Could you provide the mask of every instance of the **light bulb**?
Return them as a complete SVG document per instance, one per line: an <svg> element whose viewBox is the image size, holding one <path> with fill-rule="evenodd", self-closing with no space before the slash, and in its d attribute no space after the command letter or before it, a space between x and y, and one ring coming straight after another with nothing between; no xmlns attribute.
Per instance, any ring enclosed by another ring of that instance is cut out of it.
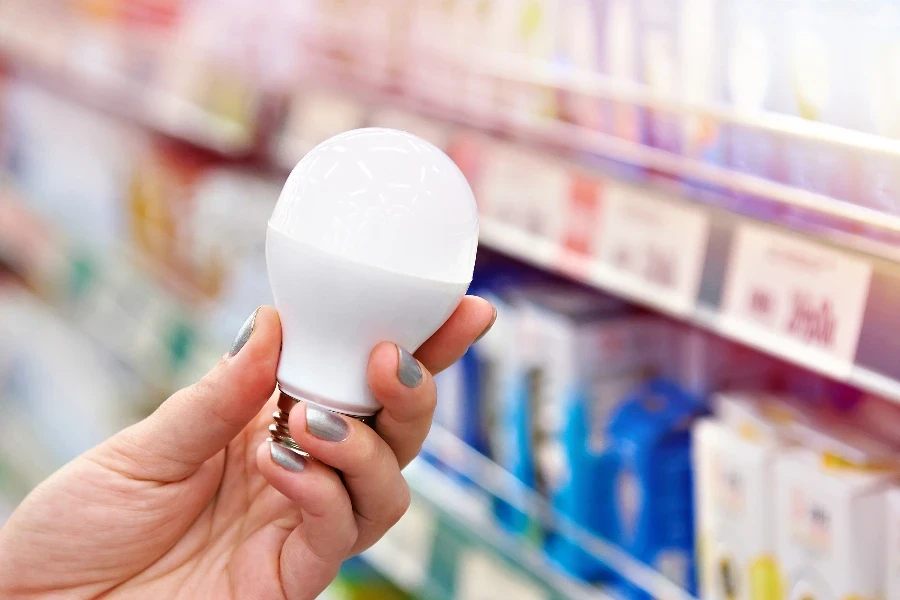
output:
<svg viewBox="0 0 900 600"><path fill-rule="evenodd" d="M380 407L367 385L366 374L369 353L380 341L394 342L414 353L453 313L471 282L477 246L478 218L474 196L464 176L448 156L428 142L402 131L367 127L343 133L320 143L297 164L288 178L269 221L266 244L267 269L275 303L281 317L283 340L277 378L281 394L271 431L273 438L297 448L287 429L287 412L299 400L361 419L374 415Z"/></svg>

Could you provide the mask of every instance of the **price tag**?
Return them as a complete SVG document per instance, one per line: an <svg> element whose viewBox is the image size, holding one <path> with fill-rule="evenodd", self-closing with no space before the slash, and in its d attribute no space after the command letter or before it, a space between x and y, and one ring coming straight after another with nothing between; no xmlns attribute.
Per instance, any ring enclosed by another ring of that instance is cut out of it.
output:
<svg viewBox="0 0 900 600"><path fill-rule="evenodd" d="M564 166L540 154L498 144L490 147L486 154L486 163L478 192L479 201L485 215L518 228L554 245L561 241L565 228L565 211L569 189L569 175ZM528 255L529 259L546 262L550 257L538 257Z"/></svg>
<svg viewBox="0 0 900 600"><path fill-rule="evenodd" d="M296 138L310 148L329 138L342 132L360 127L363 123L364 109L362 105L348 99L344 96L327 92L311 92L301 99L290 128Z"/></svg>
<svg viewBox="0 0 900 600"><path fill-rule="evenodd" d="M598 178L575 173L570 180L564 235L555 266L556 270L580 280L590 280L593 259L599 236L599 228L602 211L602 205L604 182Z"/></svg>
<svg viewBox="0 0 900 600"><path fill-rule="evenodd" d="M363 555L368 561L402 588L409 590L421 589L428 579L432 552L437 529L437 520L428 506L413 498L408 511L394 527L390 529L383 538Z"/></svg>
<svg viewBox="0 0 900 600"><path fill-rule="evenodd" d="M548 600L548 595L524 574L513 571L505 562L483 550L475 549L466 552L460 557L457 574L456 598L460 600L495 600L500 599L531 600Z"/></svg>
<svg viewBox="0 0 900 600"><path fill-rule="evenodd" d="M646 189L627 186L609 180L606 184L598 254L599 260L595 265L594 273L597 280L621 292L678 314L686 314L694 308L702 271L709 232L709 216L703 209L670 201L663 195Z"/></svg>
<svg viewBox="0 0 900 600"><path fill-rule="evenodd" d="M744 226L737 229L725 283L720 324L726 332L778 355L837 376L848 377L855 357L872 269L866 262L817 244L755 226Z"/></svg>

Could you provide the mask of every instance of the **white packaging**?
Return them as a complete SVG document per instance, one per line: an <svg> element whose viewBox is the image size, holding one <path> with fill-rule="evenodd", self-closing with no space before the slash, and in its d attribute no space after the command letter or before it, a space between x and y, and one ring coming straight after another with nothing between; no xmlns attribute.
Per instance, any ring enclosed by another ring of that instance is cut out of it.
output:
<svg viewBox="0 0 900 600"><path fill-rule="evenodd" d="M499 4L492 29L501 41L497 45L497 50L504 60L512 60L517 67L536 66L541 69L549 67L559 46L561 32L559 27L560 5L559 0L507 0ZM556 115L556 93L551 87L530 81L502 81L499 89L501 110L511 111L504 115L514 120L530 123L536 118Z"/></svg>
<svg viewBox="0 0 900 600"><path fill-rule="evenodd" d="M891 599L900 597L900 488L895 487L886 494L886 514L885 529L886 527L884 598Z"/></svg>
<svg viewBox="0 0 900 600"><path fill-rule="evenodd" d="M853 107L854 113L859 115L861 129L866 132L893 139L900 139L900 113L896 108L900 102L900 38L896 35L900 26L900 6L891 0L857 0L858 27L851 33L860 55L856 62L859 66L854 72L860 82L851 86L858 95ZM856 202L873 209L895 213L900 212L900 157L873 152L859 155L860 170L859 174L860 186Z"/></svg>
<svg viewBox="0 0 900 600"><path fill-rule="evenodd" d="M837 456L803 449L795 449L783 452L776 462L776 515L777 557L783 580L784 600L875 600L884 598L885 499L892 477L889 473L853 467Z"/></svg>
<svg viewBox="0 0 900 600"><path fill-rule="evenodd" d="M598 0L600 14L602 61L606 74L614 80L628 83L638 81L638 76L635 4L630 0ZM609 103L606 131L626 140L638 142L642 141L642 133L640 125L640 109L630 102L618 102L614 101Z"/></svg>
<svg viewBox="0 0 900 600"><path fill-rule="evenodd" d="M707 419L699 422L694 429L693 466L695 474L695 506L698 554L698 576L702 598L712 600L777 600L778 574L775 558L774 479L772 466L780 445L775 439L750 439L713 420Z"/></svg>
<svg viewBox="0 0 900 600"><path fill-rule="evenodd" d="M672 103L683 101L692 104L708 105L720 99L722 93L721 62L717 60L717 39L721 32L720 4L714 0L640 0L638 18L638 48L640 80L660 99ZM715 143L715 123L696 114L684 118L671 110L650 110L648 116L647 141L650 145L672 152L687 152L696 156L704 156Z"/></svg>
<svg viewBox="0 0 900 600"><path fill-rule="evenodd" d="M779 0L729 0L724 2L726 17L725 77L725 101L738 112L749 115L775 110L784 103L783 99L786 93L787 72L782 65L786 59L783 11L786 3ZM778 152L779 138L770 132L736 124L728 126L726 137L726 161L731 168L766 178L775 178L779 159Z"/></svg>
<svg viewBox="0 0 900 600"><path fill-rule="evenodd" d="M712 600L781 600L776 553L774 462L781 451L790 444L781 433L788 422L803 419L786 399L750 393L719 394L714 401L715 419L702 420L694 428L693 464L695 473L695 507L698 548L698 566L701 597Z"/></svg>
<svg viewBox="0 0 900 600"><path fill-rule="evenodd" d="M787 58L779 67L788 71L786 103L778 111L811 121L844 127L855 127L861 107L853 101L857 86L849 84L860 68L854 59L857 42L848 31L863 9L856 0L798 0L787 4L785 13ZM802 189L846 200L853 199L853 152L841 146L812 139L792 138L785 145L785 162L787 182Z"/></svg>
<svg viewBox="0 0 900 600"><path fill-rule="evenodd" d="M539 482L546 486L545 492L558 490L573 476L566 457L571 453L564 444L571 443L563 431L570 414L580 402L587 400L589 447L599 453L604 447L603 432L609 417L620 401L659 367L661 349L670 331L662 320L653 316L637 316L627 311L619 301L576 290L547 288L542 290L531 290L517 298L520 364L532 386L529 398L533 405L532 452L537 462L535 470Z"/></svg>

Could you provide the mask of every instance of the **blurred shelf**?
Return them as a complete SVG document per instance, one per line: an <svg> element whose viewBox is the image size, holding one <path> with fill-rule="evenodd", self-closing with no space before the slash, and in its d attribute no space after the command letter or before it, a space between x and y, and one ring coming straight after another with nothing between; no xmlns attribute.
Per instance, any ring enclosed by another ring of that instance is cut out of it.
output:
<svg viewBox="0 0 900 600"><path fill-rule="evenodd" d="M393 126L419 135L446 149L466 173L480 206L482 243L512 256L647 306L862 389L900 402L900 365L890 359L900 348L892 309L900 292L900 250L889 246L831 232L828 236L796 231L738 214L720 206L689 201L680 185L632 181L492 138L470 129L423 117L416 112L367 106L337 92L308 92L295 109L292 134L277 143L275 153L284 169L292 167L307 149L339 131L369 125Z"/></svg>
<svg viewBox="0 0 900 600"><path fill-rule="evenodd" d="M447 150L467 174L479 201L484 243L524 260L654 308L837 379L900 401L900 366L889 359L900 348L890 311L900 290L900 249L878 239L894 241L900 229L898 216L816 194L531 113L480 106L454 107L454 99L418 98L348 81L360 74L320 57L329 68L331 88L308 84L296 95L282 130L270 143L274 162L287 170L314 144L341 131L367 125L389 125L416 133ZM245 147L249 133L181 101L163 98L153 88L132 88L129 78L69 61L72 36L59 26L41 36L29 34L37 30L10 19L0 29L0 51L25 64L37 64L64 79L74 77L94 94L131 108L145 124L226 154ZM695 114L790 136L894 156L899 144L867 135L771 115L742 116L722 108L690 106L660 98L641 86L628 86L578 71L526 65L514 58L493 56L475 65L474 73L539 86L548 86L682 114ZM649 173L667 172L672 178L647 180ZM169 112L173 105L178 118L153 116ZM94 48L92 57L115 54ZM593 166L584 164L584 156L596 156Z"/></svg>
<svg viewBox="0 0 900 600"><path fill-rule="evenodd" d="M208 306L159 267L122 244L103 255L88 249L83 240L74 239L32 208L23 198L14 181L0 171L0 259L16 271L40 299L65 316L68 322L90 337L146 388L150 396L168 393L205 372L205 368L196 366L212 357L213 363L222 353L206 349L208 342L205 322L201 318ZM137 411L155 408L144 406Z"/></svg>
<svg viewBox="0 0 900 600"><path fill-rule="evenodd" d="M0 62L5 61L15 70L48 84L85 103L125 118L164 135L228 156L238 157L251 153L255 139L255 101L258 95L244 78L230 77L227 83L235 97L252 98L250 106L234 115L220 114L204 103L206 96L202 85L213 83L215 72L212 66L186 60L179 63L170 57L177 54L162 41L141 40L129 32L94 31L64 16L51 17L38 7L31 11L28 4L12 2L0 7ZM161 83L169 83L167 90Z"/></svg>
<svg viewBox="0 0 900 600"><path fill-rule="evenodd" d="M413 502L408 513L379 543L363 554L363 558L403 589L422 597L450 600L513 598L525 600L611 600L618 597L615 592L587 585L568 576L549 562L538 547L499 527L491 514L492 502L501 499L547 527L577 542L585 551L608 564L626 580L658 598L669 600L693 600L692 596L653 570L615 547L592 536L550 509L548 505L511 475L436 425L426 442L425 455L412 463L404 472L413 493Z"/></svg>

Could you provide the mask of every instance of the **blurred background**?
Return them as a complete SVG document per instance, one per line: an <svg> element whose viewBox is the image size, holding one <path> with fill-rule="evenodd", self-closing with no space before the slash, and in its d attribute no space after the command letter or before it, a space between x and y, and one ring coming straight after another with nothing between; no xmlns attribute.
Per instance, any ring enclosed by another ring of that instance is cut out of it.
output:
<svg viewBox="0 0 900 600"><path fill-rule="evenodd" d="M470 180L481 214L481 249L471 292L486 296L500 309L496 326L455 366L440 376L439 414L423 455L405 471L415 496L409 513L379 545L346 565L327 599L603 599L827 600L900 598L900 492L895 487L900 426L900 322L900 111L900 2L888 0L270 0L264 4L238 0L0 0L0 524L34 485L71 458L146 414L217 361L248 314L270 299L264 256L265 225L288 171L317 143L348 128L385 125L415 133L447 151Z"/></svg>

